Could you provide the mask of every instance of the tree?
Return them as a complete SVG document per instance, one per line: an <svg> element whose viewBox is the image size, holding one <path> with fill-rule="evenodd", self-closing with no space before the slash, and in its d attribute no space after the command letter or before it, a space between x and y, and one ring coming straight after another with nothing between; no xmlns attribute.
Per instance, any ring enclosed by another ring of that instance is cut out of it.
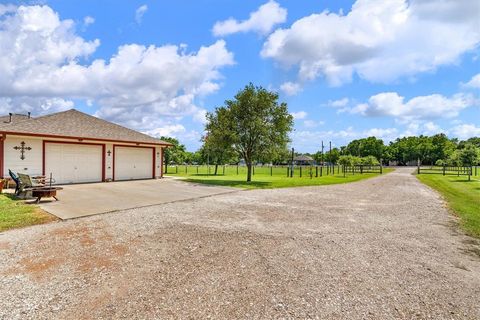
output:
<svg viewBox="0 0 480 320"><path fill-rule="evenodd" d="M293 127L293 118L289 113L286 103L278 103L278 94L250 84L235 95L234 100L225 100L225 106L216 108L214 112L208 115L206 128L208 139L212 136L230 146L240 157L244 159L247 166L247 181L251 181L252 165L255 161L271 159L285 150L289 141L289 134Z"/></svg>
<svg viewBox="0 0 480 320"><path fill-rule="evenodd" d="M466 166L470 166L478 164L480 160L480 148L475 147L473 144L467 144L463 149L459 150L458 149L459 153L458 157L462 165Z"/></svg>
<svg viewBox="0 0 480 320"><path fill-rule="evenodd" d="M361 157L372 156L376 157L378 160L382 158L384 149L384 145L383 140L379 139L375 137L369 137L361 139L354 140L347 145L346 150L348 154Z"/></svg>
<svg viewBox="0 0 480 320"><path fill-rule="evenodd" d="M215 113L207 113L207 122L205 130L208 134L203 138L204 144L202 147L204 154L206 154L210 161L215 164L214 175L217 175L219 165L223 164L234 157L235 152L232 146L232 138L229 133L230 123L228 118L228 112L224 109L220 109Z"/></svg>
<svg viewBox="0 0 480 320"><path fill-rule="evenodd" d="M178 140L174 138L170 137L161 137L160 139L167 142L171 143L173 146L164 149L164 158L165 168L164 173L168 173L168 165L171 163L181 163L184 161L185 157L185 147L182 143L181 145Z"/></svg>

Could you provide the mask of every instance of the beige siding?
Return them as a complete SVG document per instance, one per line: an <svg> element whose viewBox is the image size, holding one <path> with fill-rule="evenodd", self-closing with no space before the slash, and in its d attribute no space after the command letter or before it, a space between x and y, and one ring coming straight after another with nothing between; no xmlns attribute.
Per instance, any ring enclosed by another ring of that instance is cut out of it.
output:
<svg viewBox="0 0 480 320"><path fill-rule="evenodd" d="M163 160L162 162L163 156L163 151L161 147L156 147L155 154L155 166L156 164L155 171L155 176L156 178L160 178L162 175L161 170L162 172L162 166Z"/></svg>
<svg viewBox="0 0 480 320"><path fill-rule="evenodd" d="M113 150L113 144L111 143L107 143L106 146L105 150L106 153L105 158L105 178L108 182L111 179L113 179L113 155L114 157ZM108 155L108 151L110 151L110 156Z"/></svg>
<svg viewBox="0 0 480 320"><path fill-rule="evenodd" d="M11 169L12 171L32 175L42 175L42 149L43 147L41 139L38 139L26 137L15 137L7 136L4 142L4 175L8 177L8 170ZM16 146L20 146L21 141L25 142L25 147L29 147L32 149L25 151L25 160L20 160L20 151L13 148Z"/></svg>
<svg viewBox="0 0 480 320"><path fill-rule="evenodd" d="M33 175L41 175L43 168L43 138L39 137L17 136L7 135L6 139L4 142L4 176L8 178L8 169L17 172ZM113 143L109 142L105 142L105 179L113 179ZM163 160L163 148L158 146L155 149L155 177L160 178L161 176ZM21 141L25 141L26 146L31 148L31 150L25 151L25 160L20 160L20 151L12 149L16 146L20 146ZM78 140L72 139L50 138L45 138L45 140L54 141L77 142ZM122 145L149 146L148 144L119 143L115 145ZM87 140L83 140L80 142L102 144L104 142ZM111 151L111 155L108 157L108 151Z"/></svg>

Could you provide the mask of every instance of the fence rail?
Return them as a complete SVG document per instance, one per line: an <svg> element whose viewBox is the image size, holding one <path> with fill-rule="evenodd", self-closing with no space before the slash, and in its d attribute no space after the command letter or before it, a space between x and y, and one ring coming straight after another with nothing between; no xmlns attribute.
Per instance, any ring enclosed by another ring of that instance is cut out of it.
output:
<svg viewBox="0 0 480 320"><path fill-rule="evenodd" d="M271 166L268 165L264 166L252 166L252 175L265 175L291 177L301 177L316 178L325 176L353 174L362 174L373 173L382 174L383 172L382 166L367 166L361 165L351 166L331 165L317 166L279 165ZM176 175L215 175L215 165L205 166L207 165L169 165L165 174ZM219 165L216 169L216 175L245 175L247 172L247 167L239 165Z"/></svg>
<svg viewBox="0 0 480 320"><path fill-rule="evenodd" d="M478 176L478 166L418 166L417 171L418 174L440 174L444 176L450 175L459 176L468 176L469 180L471 176Z"/></svg>

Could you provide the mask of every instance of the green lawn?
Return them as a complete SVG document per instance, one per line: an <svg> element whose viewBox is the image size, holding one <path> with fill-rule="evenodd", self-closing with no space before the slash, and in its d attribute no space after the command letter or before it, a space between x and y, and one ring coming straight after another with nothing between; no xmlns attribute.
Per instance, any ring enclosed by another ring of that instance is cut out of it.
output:
<svg viewBox="0 0 480 320"><path fill-rule="evenodd" d="M251 182L246 182L246 171L244 167L240 167L238 176L236 173L236 166L232 166L225 169L225 176L223 173L223 167L219 168L217 175L213 175L213 166L210 175L207 174L206 168L200 167L198 175L195 167L190 167L180 166L177 172L176 168L171 168L167 176L172 176L183 177L187 181L213 185L243 188L248 189L260 189L323 185L346 183L357 181L379 175L373 173L352 175L351 173L344 177L342 172L338 173L338 168L336 167L334 176L330 173L327 177L326 172L322 172L322 177L315 177L315 169L313 168L312 173L313 177L311 178L309 169L303 169L301 178L299 170L295 171L294 178L288 178L286 174L286 167L282 168L275 168L271 171L270 167L256 168ZM391 169L384 169L384 174L393 170Z"/></svg>
<svg viewBox="0 0 480 320"><path fill-rule="evenodd" d="M0 232L10 229L23 227L38 224L44 223L56 220L54 216L42 211L38 206L24 204L23 201L13 200L12 197L4 194L0 194Z"/></svg>
<svg viewBox="0 0 480 320"><path fill-rule="evenodd" d="M467 177L463 176L459 177L455 176L446 176L435 174L421 174L417 176L419 180L442 194L448 203L449 207L460 217L460 224L466 231L469 234L476 237L480 237L480 176L474 176L469 182ZM480 170L476 172L480 175Z"/></svg>

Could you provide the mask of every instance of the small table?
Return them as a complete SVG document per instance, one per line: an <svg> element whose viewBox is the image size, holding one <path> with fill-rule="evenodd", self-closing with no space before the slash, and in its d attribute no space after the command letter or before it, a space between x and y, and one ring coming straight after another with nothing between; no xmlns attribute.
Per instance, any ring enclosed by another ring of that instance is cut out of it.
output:
<svg viewBox="0 0 480 320"><path fill-rule="evenodd" d="M57 196L56 198L57 192L57 190L63 190L63 188L59 187L43 187L41 188L35 188L31 190L32 192L32 197L36 197L36 203L38 204L43 197L53 197L57 202L58 200Z"/></svg>

